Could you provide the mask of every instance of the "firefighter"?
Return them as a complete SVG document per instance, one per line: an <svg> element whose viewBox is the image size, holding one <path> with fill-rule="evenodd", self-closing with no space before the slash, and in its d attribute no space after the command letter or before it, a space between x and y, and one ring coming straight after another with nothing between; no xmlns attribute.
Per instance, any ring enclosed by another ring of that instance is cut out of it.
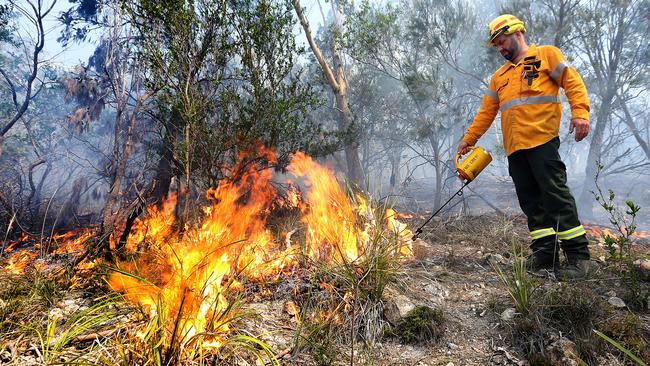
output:
<svg viewBox="0 0 650 366"><path fill-rule="evenodd" d="M563 279L583 279L591 269L590 256L585 230L579 221L575 201L567 185L566 168L559 155L559 128L562 110L559 88L563 88L571 107L570 133L575 133L575 141L582 141L589 133L589 113L590 107L586 88L579 74L567 61L559 49L553 46L528 45L524 37L526 30L523 22L513 15L503 14L488 24L489 32L488 47L494 47L508 61L494 73L482 98L482 105L458 147L459 154L466 154L489 127L500 110L504 146L508 159L508 170L514 184L521 209L527 217L532 243L532 254L525 260L529 271L554 270L557 277ZM559 245L562 249L566 259L564 265L559 266Z"/></svg>

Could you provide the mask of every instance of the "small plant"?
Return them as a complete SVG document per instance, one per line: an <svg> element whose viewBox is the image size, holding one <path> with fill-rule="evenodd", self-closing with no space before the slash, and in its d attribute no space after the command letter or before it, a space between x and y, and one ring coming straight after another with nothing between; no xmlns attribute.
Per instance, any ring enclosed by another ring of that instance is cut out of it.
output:
<svg viewBox="0 0 650 366"><path fill-rule="evenodd" d="M547 289L536 296L534 305L537 315L544 319L545 324L557 329L563 333L578 338L583 338L588 336L595 320L602 316L605 307L600 298L595 292L588 287L574 284L559 283L557 285Z"/></svg>
<svg viewBox="0 0 650 366"><path fill-rule="evenodd" d="M517 311L524 315L528 315L530 308L530 298L534 289L533 279L527 274L525 263L525 259L522 248L518 248L514 239L512 240L512 272L506 272L496 261L492 265L500 280L506 287L510 296L514 300Z"/></svg>
<svg viewBox="0 0 650 366"><path fill-rule="evenodd" d="M539 288L529 305L528 313L514 318L512 322L504 323L513 345L530 361L531 365L546 365L557 364L548 352L548 348L553 342L553 335L560 334L564 337L571 339L575 344L575 358L582 357L592 364L597 350L595 339L590 338L592 329L596 320L601 317L606 308L599 296L585 286L575 285L568 285L564 283L556 283Z"/></svg>
<svg viewBox="0 0 650 366"><path fill-rule="evenodd" d="M608 250L611 259L615 262L618 275L629 290L629 295L626 299L628 303L638 308L644 308L647 304L647 299L650 294L650 287L643 284L635 267L634 262L635 258L632 252L632 237L636 230L636 219L641 208L635 204L632 200L626 200L623 209L615 203L616 194L610 188L607 195L604 194L602 189L598 183L598 179L603 167L602 163L597 163L597 171L595 177L596 192L591 191L600 206L604 209L608 216L610 223L616 228L617 234L613 237L607 234L602 237Z"/></svg>
<svg viewBox="0 0 650 366"><path fill-rule="evenodd" d="M624 212L615 202L616 195L613 190L608 189L608 194L605 195L598 183L599 175L603 168L603 164L597 163L597 170L595 178L595 184L597 192L591 192L600 206L604 209L609 218L609 222L614 225L618 233L614 238L609 235L604 235L603 239L611 257L620 263L631 256L632 237L636 230L636 217L641 208L635 204L632 200L626 200Z"/></svg>
<svg viewBox="0 0 650 366"><path fill-rule="evenodd" d="M230 295L225 306L219 301L209 302L206 297L199 298L197 303L191 304L194 299L188 290L184 292L179 304L174 304L165 298L163 292L157 292L155 299L155 312L142 311L142 317L148 320L143 330L144 337L129 334L126 338L115 340L120 358L117 363L124 366L138 364L161 366L172 365L181 365L191 361L199 361L201 365L205 364L216 365L229 365L246 353L265 365L280 365L274 353L268 345L256 337L248 334L236 333L237 323L254 315L242 310L243 304L241 295L231 287L235 281L227 281L221 291L223 296ZM193 313L186 309L192 306L208 308L205 327L199 331L187 326L193 319ZM114 270L147 286L154 286L148 280L131 273L116 269ZM207 281L201 289L209 287ZM115 361L111 362L105 361L106 364L115 364ZM171 311L173 306L177 306L177 310Z"/></svg>
<svg viewBox="0 0 650 366"><path fill-rule="evenodd" d="M60 355L63 348L70 344L75 338L89 331L114 318L117 314L113 307L114 301L110 298L88 308L75 313L71 318L64 322L60 331L57 324L59 319L55 316L49 316L44 330L33 327L26 327L35 332L39 340L39 348L36 350L41 360L44 364L52 364Z"/></svg>
<svg viewBox="0 0 650 366"><path fill-rule="evenodd" d="M637 356L641 359L650 360L650 342L649 344L650 335L643 317L638 316L631 312L620 313L612 310L609 315L600 319L592 328L603 329L602 333L612 339L616 339L617 343L633 354ZM620 347L613 345L627 355Z"/></svg>
<svg viewBox="0 0 650 366"><path fill-rule="evenodd" d="M331 347L334 341L350 345L350 362L354 362L355 358L363 348L357 346L360 340L365 348L371 348L377 338L382 335L384 329L382 296L388 284L397 280L403 272L403 260L407 250L405 236L410 239L412 235L404 225L394 221L394 211L385 205L358 205L365 207L358 215L357 227L367 228L363 232L358 231L356 239L358 255L355 259L340 255L336 261L322 261L311 259L309 265L315 270L309 281L309 291L307 295L296 299L301 309L301 327L298 331L297 347L308 347L317 364L330 364L337 359ZM336 251L342 251L338 243L332 243ZM357 200L368 201L357 195Z"/></svg>
<svg viewBox="0 0 650 366"><path fill-rule="evenodd" d="M442 337L445 329L445 318L443 313L440 309L435 309L425 306L418 306L407 313L403 320L395 327L387 328L385 335L397 337L404 343L410 344L413 343L431 343L436 341Z"/></svg>

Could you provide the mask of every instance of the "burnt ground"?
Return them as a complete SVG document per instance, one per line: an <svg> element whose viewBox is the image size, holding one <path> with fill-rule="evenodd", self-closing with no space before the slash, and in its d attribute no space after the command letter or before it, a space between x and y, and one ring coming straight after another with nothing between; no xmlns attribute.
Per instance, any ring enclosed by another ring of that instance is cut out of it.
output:
<svg viewBox="0 0 650 366"><path fill-rule="evenodd" d="M509 269L513 241L523 243L528 234L523 219L491 215L475 217L453 218L443 220L435 220L424 237L426 244L416 246L416 259L406 264L405 274L386 290L385 303L396 301L402 307L409 309L414 305L426 305L444 311L445 329L441 338L428 344L404 344L393 338L383 337L370 349L361 349L356 345L353 363L349 345L336 344L336 360L331 364L344 365L507 365L530 365L531 363L515 344L508 331L513 324L502 320L501 313L514 304L490 263L495 262ZM287 306L292 299L275 295L275 300L251 305L261 316L252 328L260 327L269 331L265 339L278 350L285 350L284 364L316 365L310 351L292 349L298 325ZM601 261L607 254L600 238L592 238L592 255L597 262L601 258L598 271L583 283L605 302L613 296L622 296L620 279L607 270L607 263ZM625 357L615 352L602 352L590 364L607 365L623 365ZM553 288L561 285L552 275L534 277L537 288ZM650 312L646 310L636 311L641 320L640 327L650 332ZM646 242L636 245L637 255L649 258L650 250ZM546 337L561 339L561 331L551 332ZM552 364L576 364L574 360L567 359ZM628 308L616 309L612 311L629 312Z"/></svg>
<svg viewBox="0 0 650 366"><path fill-rule="evenodd" d="M502 319L502 313L515 305L490 263L497 263L504 268L510 268L513 242L525 245L528 235L523 217L493 215L447 217L434 219L424 232L423 241L418 241L414 247L415 257L404 263L402 271L386 289L381 302L385 308L396 307L401 315L417 305L425 305L442 311L444 322L440 339L408 345L394 337L380 336L371 347L363 347L357 341L352 358L352 346L341 337L333 336L327 350L317 350L329 354L332 358L316 363L315 351L301 342L301 323L298 319L299 306L295 294L305 279L300 273L282 278L262 291L258 289L246 298L246 306L255 316L245 320L244 329L268 343L285 365L444 365L539 365L543 364L576 365L575 360L569 359L552 363L532 363L512 336L513 321ZM650 311L646 309L633 309L625 304L621 309L607 304L612 297L624 297L620 278L612 272L606 258L607 254L601 239L592 236L592 256L599 264L599 269L594 275L579 284L591 290L612 313L621 315L634 314L638 320L637 327L650 335ZM36 346L39 342L21 334L20 338L0 336L0 365L37 365ZM48 311L64 317L89 301L82 291L77 289L65 293ZM604 349L589 363L595 365L627 365L624 355L612 349ZM68 355L87 354L90 360L97 347L91 353L83 350L94 345L86 341L73 343L62 352ZM535 276L535 289L553 289L563 285L551 276ZM636 257L650 258L650 247L646 240L634 245ZM127 329L132 326L127 321L109 332L106 338L93 341L98 344L110 344L110 337L116 329ZM555 339L562 339L562 331L550 329L544 336L550 344ZM378 317L379 324L387 325L388 313ZM243 358L235 364L242 365L256 364ZM3 299L0 307L6 306L10 299ZM421 221L415 217L412 223ZM111 353L109 345L104 348Z"/></svg>
<svg viewBox="0 0 650 366"><path fill-rule="evenodd" d="M453 200L451 206L425 228L422 239L414 248L416 257L406 262L396 281L387 287L382 302L386 308L397 307L401 315L418 304L441 310L444 316L444 328L440 338L427 343L407 344L395 338L381 335L371 347L364 347L357 342L353 347L341 337L333 337L328 351L332 359L321 360L320 364L347 365L526 365L545 364L530 360L512 335L513 320L502 320L502 313L515 305L491 264L497 263L506 269L510 268L513 242L525 247L528 241L528 232L524 218L519 212L512 185L507 178L493 178L490 183L472 184L461 199ZM298 347L302 325L298 318L294 293L301 279L284 278L279 284L246 299L246 307L257 316L246 320L244 328L268 343L286 365L318 365L314 350L306 346ZM612 270L607 258L607 251L599 234L590 234L592 256L599 265L598 271L579 285L591 290L615 315L633 314L638 320L638 328L650 335L650 309L633 309L628 303L619 308L607 303L614 297L625 297L621 280ZM38 340L14 339L0 336L0 365L39 365L34 350ZM407 220L411 228L417 228L430 213L430 185L412 184L409 196L400 196L397 207L398 212L420 212L416 216ZM603 349L588 363L596 365L632 365L622 353L601 345ZM50 312L70 313L69 308L87 302L82 291L76 290L67 293L50 308ZM551 276L534 277L536 290L559 288L562 284ZM639 239L634 248L636 257L650 259L650 244L647 239ZM564 339L562 331L550 329L544 336L549 344L555 339ZM90 345L86 342L70 346L71 354L78 354ZM640 215L640 230L647 230L646 222L650 215ZM575 358L546 364L575 365ZM648 207L642 199L647 192L639 190L642 207ZM241 359L239 365L255 364ZM1 309L10 299L4 299L0 304ZM379 322L387 325L385 315ZM459 215L461 205L466 209Z"/></svg>

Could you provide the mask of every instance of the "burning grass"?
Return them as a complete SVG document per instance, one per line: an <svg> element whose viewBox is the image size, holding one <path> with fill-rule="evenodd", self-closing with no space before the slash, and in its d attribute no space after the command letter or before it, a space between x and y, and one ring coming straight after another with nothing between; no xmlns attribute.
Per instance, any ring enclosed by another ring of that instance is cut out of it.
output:
<svg viewBox="0 0 650 366"><path fill-rule="evenodd" d="M411 256L411 232L389 207L375 204L360 194L346 193L330 170L318 164L308 156L297 152L288 168L290 177L281 182L288 188L283 191L275 187L272 171L252 162L233 167L239 179L225 181L207 193L201 221L179 228L174 214L178 198L173 195L160 207L151 207L143 219L136 224L125 246L131 259L108 269L107 285L111 290L121 293L123 301L141 310L141 325L122 330L98 352L102 364L193 364L197 361L217 363L242 356L242 349L264 363L277 363L272 350L254 334L242 332L242 324L250 315L246 310L248 288L265 288L270 283L282 283L283 277L300 272L305 274L307 293L294 292L300 311L296 315L301 329L312 328L306 333L301 333L300 339L314 338L314 324L325 324L333 338L354 342L360 338L370 345L382 331L381 298L385 286L399 271L400 263ZM16 273L36 273L35 258L43 255L73 258L93 236L91 230L66 237L53 238L66 245L35 245L23 251L18 244L10 244L7 251L14 251L7 268ZM57 333L56 320L41 318L34 329L43 346L38 357L44 362L50 361L49 342L42 340ZM98 331L108 319L103 319L80 331ZM97 272L102 270L94 263L82 263L82 267ZM284 212L290 220L274 221L277 212ZM275 156L267 150L264 161L274 164ZM295 348L300 348L305 344L299 341ZM316 334L323 335L323 327Z"/></svg>
<svg viewBox="0 0 650 366"><path fill-rule="evenodd" d="M175 215L177 197L173 195L159 207L150 207L144 218L136 223L125 245L130 260L121 262L112 268L92 262L82 262L77 268L93 274L107 273L106 282L109 289L122 294L122 299L133 314L141 313L126 322L137 326L123 326L96 351L99 364L190 364L208 362L218 363L241 356L242 350L265 363L277 363L272 350L253 333L242 332L242 323L251 316L246 309L249 293L261 293L283 282L284 277L302 273L308 293L294 292L300 311L296 315L302 330L318 323L333 327L332 336L354 342L359 338L370 344L381 332L381 297L384 287L399 270L401 262L411 256L411 232L389 207L375 204L360 194L346 193L331 171L298 151L287 169L291 175L279 184L273 181L273 171L251 162L233 167L239 179L226 181L205 193L207 202L200 221L179 227ZM3 246L9 256L6 272L20 275L39 273L38 258L44 263L65 259L58 270L47 269L58 285L70 286L76 280L66 275L67 269L94 239L92 229L54 236L46 243L27 237ZM45 338L62 334L60 320L41 316L30 329L39 336L42 362L52 361L49 343ZM3 299L3 326L20 332L26 329L11 326L28 315L19 312L8 316L22 302L10 303ZM99 332L108 320L103 318L73 334ZM34 288L11 284L10 288L30 296ZM56 286L52 286L47 304L57 304ZM263 159L273 165L276 156L267 150ZM44 308L31 308L35 314L48 313ZM312 331L301 335L302 339L314 337ZM285 216L287 220L277 220L277 216Z"/></svg>
<svg viewBox="0 0 650 366"><path fill-rule="evenodd" d="M174 229L173 208L175 204L173 197L159 209L152 209L144 220L138 224L126 247L141 249L135 261L124 263L111 275L108 282L111 289L124 293L125 298L141 305L151 318L175 319L162 330L166 334L160 340L169 346L179 341L182 350L197 346L218 349L226 342L232 324L240 316L235 299L245 281L260 281L279 276L297 266L317 267L324 266L337 276L343 287L365 298L375 299L381 295L382 288L374 288L367 283L383 282L378 277L385 276L387 267L410 253L410 231L393 217L394 213L387 209L373 211L365 198L358 194L351 199L343 190L331 172L302 153L296 153L288 169L294 176L289 183L305 186L304 202L294 190L283 200L295 205L294 209L299 212L305 236L295 239L287 233L284 238L274 237L267 224L278 195L271 181L272 173L253 164L237 169L243 172L238 182L227 181L206 193L210 205L205 207L203 221L181 231ZM268 151L266 160L273 162L275 157ZM351 292L342 299L352 299ZM379 259L384 262L368 264ZM378 242L391 244L378 246Z"/></svg>

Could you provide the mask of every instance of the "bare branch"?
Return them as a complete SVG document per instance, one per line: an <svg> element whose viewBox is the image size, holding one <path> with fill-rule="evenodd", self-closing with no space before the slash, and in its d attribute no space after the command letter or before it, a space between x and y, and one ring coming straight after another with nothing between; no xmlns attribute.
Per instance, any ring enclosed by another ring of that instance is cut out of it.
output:
<svg viewBox="0 0 650 366"><path fill-rule="evenodd" d="M309 23L300 4L299 0L293 0L294 8L297 14L301 24L305 32L306 37L315 56L321 67L334 91L337 92L340 87L338 82L331 69L325 60L321 50L315 42L310 27Z"/></svg>
<svg viewBox="0 0 650 366"><path fill-rule="evenodd" d="M33 22L36 28L37 40L31 58L31 63L30 67L31 73L27 76L25 91L25 97L21 105L18 107L17 97L14 101L16 108L16 112L9 122L0 130L0 139L4 136L25 113L30 103L36 97L32 93L33 84L37 78L40 55L44 47L45 41L45 34L43 24L43 19L52 9L57 1L55 0L45 12L42 11L40 0L37 7L30 0L28 2L33 12L33 17L28 16ZM12 91L14 98L16 93L13 83L11 83L6 75L2 72Z"/></svg>

